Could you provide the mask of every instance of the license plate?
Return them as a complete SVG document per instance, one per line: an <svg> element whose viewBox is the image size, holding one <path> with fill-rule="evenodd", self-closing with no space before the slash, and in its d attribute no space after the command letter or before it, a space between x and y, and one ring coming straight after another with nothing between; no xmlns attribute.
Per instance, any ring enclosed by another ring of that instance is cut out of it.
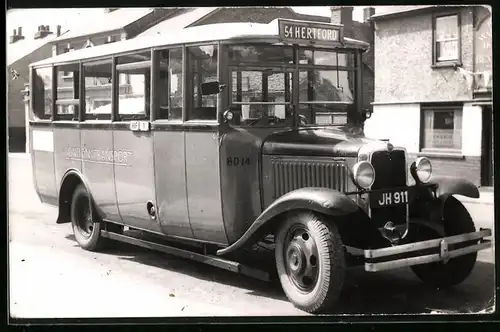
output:
<svg viewBox="0 0 500 332"><path fill-rule="evenodd" d="M375 191L370 193L370 206L373 208L380 208L392 206L408 204L410 201L410 194L408 189L397 189L390 191L381 191L379 192Z"/></svg>

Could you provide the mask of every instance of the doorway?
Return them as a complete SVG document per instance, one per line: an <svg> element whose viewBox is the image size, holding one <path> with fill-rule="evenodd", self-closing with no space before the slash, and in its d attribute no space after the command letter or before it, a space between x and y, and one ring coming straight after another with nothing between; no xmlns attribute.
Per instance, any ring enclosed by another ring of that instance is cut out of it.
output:
<svg viewBox="0 0 500 332"><path fill-rule="evenodd" d="M482 140L481 163L481 186L485 187L489 186L493 186L494 173L493 132L493 113L492 106L488 105L482 107Z"/></svg>

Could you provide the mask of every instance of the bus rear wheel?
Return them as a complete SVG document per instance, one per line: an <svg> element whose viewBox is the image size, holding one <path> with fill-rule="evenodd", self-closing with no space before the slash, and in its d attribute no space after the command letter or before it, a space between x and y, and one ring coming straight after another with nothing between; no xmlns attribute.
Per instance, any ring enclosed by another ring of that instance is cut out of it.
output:
<svg viewBox="0 0 500 332"><path fill-rule="evenodd" d="M322 216L309 212L299 212L289 216L281 226L277 233L275 255L278 275L283 289L288 299L297 308L310 313L322 313L332 309L340 296L344 281L346 268L342 240L335 224L327 222Z"/></svg>
<svg viewBox="0 0 500 332"><path fill-rule="evenodd" d="M471 274L477 259L477 252L474 252L445 261L412 266L411 268L417 277L423 282L433 288L449 288L460 284ZM445 202L443 214L445 234L437 234L427 227L421 231L421 237L417 240L422 241L441 237L442 236L453 236L476 231L474 223L469 213L463 204L454 197L449 197ZM464 243L456 248L477 244L477 240Z"/></svg>
<svg viewBox="0 0 500 332"><path fill-rule="evenodd" d="M93 206L91 198L86 188L83 184L79 184L73 193L71 204L71 220L73 232L77 242L84 250L95 251L101 249L105 239L100 235L101 228L101 224Z"/></svg>

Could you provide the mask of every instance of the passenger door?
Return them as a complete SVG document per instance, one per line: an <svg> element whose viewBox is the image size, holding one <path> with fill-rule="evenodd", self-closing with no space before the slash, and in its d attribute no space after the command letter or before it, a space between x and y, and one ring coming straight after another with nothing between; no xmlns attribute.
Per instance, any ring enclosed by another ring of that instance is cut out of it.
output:
<svg viewBox="0 0 500 332"><path fill-rule="evenodd" d="M114 175L112 154L113 146L111 123L111 111L112 85L110 81L112 74L112 62L110 58L105 60L87 63L83 67L83 94L84 102L83 117L84 121L80 125L80 135L81 149L72 155L82 160L82 172L87 180L95 202L102 218L112 220L120 220L116 203L116 192L113 180Z"/></svg>
<svg viewBox="0 0 500 332"><path fill-rule="evenodd" d="M129 226L154 232L162 233L158 223L150 214L148 208L155 203L154 167L153 148L153 134L149 129L150 109L150 92L151 52L144 52L136 54L118 57L116 66L118 82L117 108L118 118L114 124L113 137L115 164L114 162L116 194L118 207L123 223ZM147 127L139 127L140 123Z"/></svg>
<svg viewBox="0 0 500 332"><path fill-rule="evenodd" d="M153 60L156 64L153 68L159 68L154 87L155 102L153 103L156 114L156 120L153 124L154 138L154 157L156 200L158 212L158 221L165 235L189 238L193 238L193 233L190 225L186 189L185 141L182 121L183 99L183 51L181 47L172 49L156 51Z"/></svg>
<svg viewBox="0 0 500 332"><path fill-rule="evenodd" d="M158 120L154 125L156 183L159 220L163 231L168 235L186 237L213 243L226 244L227 240L222 217L220 186L217 111L217 95L202 96L199 87L202 82L218 80L217 67L217 47L212 45L185 48L183 57L181 49L173 49L161 55L160 63L164 64L168 63L169 72L167 84L160 76L158 86L165 86L158 89L158 94L163 96L164 102L160 102Z"/></svg>

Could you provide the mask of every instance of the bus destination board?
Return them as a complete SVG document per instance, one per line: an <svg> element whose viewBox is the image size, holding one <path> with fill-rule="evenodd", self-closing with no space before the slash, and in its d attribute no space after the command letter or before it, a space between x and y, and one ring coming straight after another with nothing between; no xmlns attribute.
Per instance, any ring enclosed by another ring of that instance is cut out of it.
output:
<svg viewBox="0 0 500 332"><path fill-rule="evenodd" d="M279 34L281 39L288 42L301 43L307 42L312 43L325 43L329 44L342 42L343 36L343 26L323 23L288 20L279 20Z"/></svg>

